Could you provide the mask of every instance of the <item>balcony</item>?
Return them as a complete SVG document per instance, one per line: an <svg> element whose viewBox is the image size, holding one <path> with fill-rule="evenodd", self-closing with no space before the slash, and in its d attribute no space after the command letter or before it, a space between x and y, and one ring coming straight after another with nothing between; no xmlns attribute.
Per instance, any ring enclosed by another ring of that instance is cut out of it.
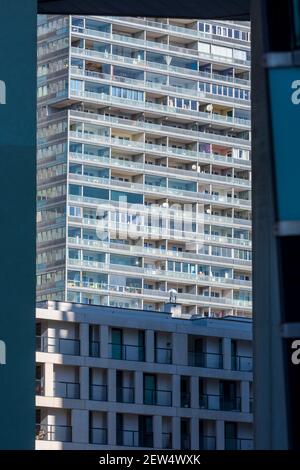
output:
<svg viewBox="0 0 300 470"><path fill-rule="evenodd" d="M39 396L43 396L45 395L44 378L39 378L41 379L36 379L35 392L36 395Z"/></svg>
<svg viewBox="0 0 300 470"><path fill-rule="evenodd" d="M79 153L70 153L69 156L72 161L88 162L92 162L97 165L100 164L100 166L106 165L112 168L121 169L129 169L139 170L142 172L161 174L165 176L177 176L189 178L200 181L205 181L213 183L222 183L227 184L231 187L232 185L241 187L244 189L250 189L251 185L250 180L227 176L217 175L210 173L185 170L159 165L141 163L133 161L123 160L116 158L101 157L101 161L97 156Z"/></svg>
<svg viewBox="0 0 300 470"><path fill-rule="evenodd" d="M35 436L36 440L52 441L65 442L72 442L72 427L70 426L63 425L41 424L36 424L36 432Z"/></svg>
<svg viewBox="0 0 300 470"><path fill-rule="evenodd" d="M170 348L166 348L156 347L155 350L155 361L156 363L165 364L172 364L172 349Z"/></svg>
<svg viewBox="0 0 300 470"><path fill-rule="evenodd" d="M172 391L155 389L157 390L149 389L144 389L144 405L164 406L168 406L168 407L172 406Z"/></svg>
<svg viewBox="0 0 300 470"><path fill-rule="evenodd" d="M98 341L90 341L89 346L89 356L91 357L95 357L99 358L100 356L100 342Z"/></svg>
<svg viewBox="0 0 300 470"><path fill-rule="evenodd" d="M253 450L253 441L252 439L238 438L225 438L225 450Z"/></svg>
<svg viewBox="0 0 300 470"><path fill-rule="evenodd" d="M117 387L117 392L116 390L117 396L117 402L124 403L134 403L135 399L135 391L134 387L127 387L123 386L121 387Z"/></svg>
<svg viewBox="0 0 300 470"><path fill-rule="evenodd" d="M201 40L207 40L210 42L215 41L218 43L226 44L235 42L239 44L242 42L244 45L250 48L250 41L241 41L236 39L200 31L196 29L187 28L183 26L179 26L152 20L140 18L128 17L114 17L110 16L105 18L108 19L113 23L124 25L122 24L126 23L130 26L135 25L139 27L143 26L145 28L159 32L163 35L175 33L178 36L194 39L194 41ZM228 21L227 23L236 24L239 29L241 25L232 21Z"/></svg>
<svg viewBox="0 0 300 470"><path fill-rule="evenodd" d="M216 450L216 437L214 436L208 436L204 435L199 437L199 450Z"/></svg>
<svg viewBox="0 0 300 470"><path fill-rule="evenodd" d="M145 433L140 433L139 431L129 430L117 430L117 446L136 447L140 447L153 448L153 432Z"/></svg>
<svg viewBox="0 0 300 470"><path fill-rule="evenodd" d="M250 130L251 124L250 120L232 117L225 115L209 113L186 108L182 108L158 103L150 101L145 101L135 100L119 97L115 97L107 94L73 89L71 89L70 94L71 98L76 97L76 98L85 99L96 101L100 101L109 105L118 105L123 104L125 107L145 110L171 116L178 115L178 117L192 121L196 119L200 122L214 124L216 125L241 128L246 130ZM212 141L215 136L222 138L232 139L236 142L241 141L250 145L249 139L231 137L221 134L209 134ZM212 101L211 96L213 96L217 101L217 94L216 96L209 94L208 100ZM220 97L219 100L222 101L224 97ZM180 89L180 94L182 94L182 89ZM143 84L143 88L145 88L145 84ZM234 101L233 97L230 101Z"/></svg>
<svg viewBox="0 0 300 470"><path fill-rule="evenodd" d="M172 434L171 432L165 433L167 432L163 432L162 435L162 448L165 449L172 449Z"/></svg>
<svg viewBox="0 0 300 470"><path fill-rule="evenodd" d="M100 122L106 125L129 128L131 131L134 127L142 130L140 131L159 133L160 135L173 134L177 137L180 136L185 137L188 141L202 139L207 135L206 133L186 128L150 123L140 120L132 120L108 115L72 110L68 110L70 116L76 119L88 119L92 121ZM205 162L222 162L222 163L240 167L246 167L250 169L251 164L250 160L231 157L229 156L204 152L193 152L188 150L176 148L178 149L163 147L168 151L172 152L173 156L180 156L181 159L187 156L189 160L197 160Z"/></svg>
<svg viewBox="0 0 300 470"><path fill-rule="evenodd" d="M36 336L36 351L39 352L51 353L69 355L80 355L80 341L76 339L61 338L45 336Z"/></svg>
<svg viewBox="0 0 300 470"><path fill-rule="evenodd" d="M253 368L253 358L249 356L245 356L235 355L237 356L232 356L231 360L231 364L232 370L238 371L251 372L252 372Z"/></svg>
<svg viewBox="0 0 300 470"><path fill-rule="evenodd" d="M241 412L241 398L239 397L228 398L221 395L205 394L201 394L199 398L199 408L203 409L212 410L230 411L234 411Z"/></svg>
<svg viewBox="0 0 300 470"><path fill-rule="evenodd" d="M121 360L133 361L144 362L145 360L145 347L143 346L125 344L121 344L109 343L110 354L109 355L110 359Z"/></svg>
<svg viewBox="0 0 300 470"><path fill-rule="evenodd" d="M55 383L54 381L54 396L57 397L61 398L78 399L80 398L80 384L71 382L56 381Z"/></svg>
<svg viewBox="0 0 300 470"><path fill-rule="evenodd" d="M89 398L90 400L99 401L107 401L107 395L108 397L107 390L107 385L105 385L91 384L89 388Z"/></svg>
<svg viewBox="0 0 300 470"><path fill-rule="evenodd" d="M223 367L223 354L217 353L199 352L189 351L188 354L188 362L189 366L195 367L199 367L215 369L222 369Z"/></svg>
<svg viewBox="0 0 300 470"><path fill-rule="evenodd" d="M190 408L191 404L191 394L188 392L181 392L180 397L181 408Z"/></svg>
<svg viewBox="0 0 300 470"><path fill-rule="evenodd" d="M89 440L90 444L101 445L107 445L107 429L105 428L90 428L89 431Z"/></svg>
<svg viewBox="0 0 300 470"><path fill-rule="evenodd" d="M199 59L199 52L195 49L191 49L175 46L160 42L156 42L118 34L107 33L100 31L72 26L72 33L104 39L110 42L113 42L135 46L157 50L160 49L165 52L183 55L191 56L196 59ZM179 27L172 25L167 25L164 23L159 23L148 21L154 28L165 29L167 28L169 32L174 32L177 34L182 34L195 39L193 40L202 39L207 39L211 42L212 40L226 42L226 37L224 38L216 39L216 36L196 30ZM232 82L249 85L249 81L240 79L235 79L232 77L224 77L224 80L232 81ZM208 56L219 57L213 54L204 54L207 59ZM221 80L223 75L217 75ZM233 42L235 38L230 38L231 42ZM228 57L223 60L228 62Z"/></svg>

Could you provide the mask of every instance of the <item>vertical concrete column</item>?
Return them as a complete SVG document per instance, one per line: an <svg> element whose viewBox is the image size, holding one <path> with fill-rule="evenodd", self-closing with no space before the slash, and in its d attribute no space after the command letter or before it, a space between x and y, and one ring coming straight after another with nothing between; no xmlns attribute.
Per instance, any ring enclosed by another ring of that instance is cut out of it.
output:
<svg viewBox="0 0 300 470"><path fill-rule="evenodd" d="M54 396L54 364L52 363L45 363L44 368L44 384L45 396L50 397Z"/></svg>
<svg viewBox="0 0 300 470"><path fill-rule="evenodd" d="M108 393L108 400L112 402L115 402L116 400L116 370L114 369L108 369L107 372Z"/></svg>
<svg viewBox="0 0 300 470"><path fill-rule="evenodd" d="M135 403L139 404L143 404L143 372L139 371L135 371L134 373L134 377L135 395Z"/></svg>
<svg viewBox="0 0 300 470"><path fill-rule="evenodd" d="M116 444L116 413L112 411L110 411L107 413L107 417L108 437L108 445L115 446Z"/></svg>
<svg viewBox="0 0 300 470"><path fill-rule="evenodd" d="M185 334L173 333L172 341L173 347L173 363L179 365L187 365L188 363L188 336Z"/></svg>
<svg viewBox="0 0 300 470"><path fill-rule="evenodd" d="M172 445L173 449L178 450L182 449L181 448L181 426L180 417L176 416L174 417L172 417Z"/></svg>
<svg viewBox="0 0 300 470"><path fill-rule="evenodd" d="M229 338L223 338L222 340L223 358L223 368L229 370L231 370L231 339Z"/></svg>
<svg viewBox="0 0 300 470"><path fill-rule="evenodd" d="M89 324L87 323L80 323L79 329L80 347L80 355L83 356L89 356Z"/></svg>
<svg viewBox="0 0 300 470"><path fill-rule="evenodd" d="M100 357L103 358L108 358L109 356L109 327L106 325L101 325L100 330Z"/></svg>
<svg viewBox="0 0 300 470"><path fill-rule="evenodd" d="M224 421L218 420L216 422L216 450L224 450L225 448L225 432Z"/></svg>
<svg viewBox="0 0 300 470"><path fill-rule="evenodd" d="M193 377L193 375L190 379L191 400L191 408L194 408L198 409L199 407L199 377Z"/></svg>
<svg viewBox="0 0 300 470"><path fill-rule="evenodd" d="M146 361L149 362L154 362L155 358L154 351L155 342L154 339L154 331L152 330L146 330L145 333Z"/></svg>
<svg viewBox="0 0 300 470"><path fill-rule="evenodd" d="M240 385L241 405L241 411L245 413L249 413L250 411L250 383L247 381L241 381Z"/></svg>
<svg viewBox="0 0 300 470"><path fill-rule="evenodd" d="M77 443L88 444L89 440L89 414L88 410L84 410L72 409L71 413L72 435L72 442Z"/></svg>
<svg viewBox="0 0 300 470"><path fill-rule="evenodd" d="M84 366L83 366L79 368L79 372L80 390L80 399L83 400L88 400L89 398L89 368Z"/></svg>
<svg viewBox="0 0 300 470"><path fill-rule="evenodd" d="M180 377L182 376L175 374L173 374L172 377L172 406L176 408L180 408L181 402L180 383Z"/></svg>
<svg viewBox="0 0 300 470"><path fill-rule="evenodd" d="M154 415L153 418L153 441L154 449L161 449L162 447L162 416Z"/></svg>
<svg viewBox="0 0 300 470"><path fill-rule="evenodd" d="M190 432L191 446L191 450L198 450L199 448L199 419L194 417L190 419Z"/></svg>

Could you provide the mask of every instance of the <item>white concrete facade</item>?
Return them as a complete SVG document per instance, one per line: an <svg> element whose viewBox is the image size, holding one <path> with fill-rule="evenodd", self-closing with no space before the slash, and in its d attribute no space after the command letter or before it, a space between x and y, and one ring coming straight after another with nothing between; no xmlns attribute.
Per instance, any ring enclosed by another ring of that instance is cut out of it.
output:
<svg viewBox="0 0 300 470"><path fill-rule="evenodd" d="M223 319L192 318L188 320L173 317L167 313L48 301L37 306L37 384L36 404L37 410L36 449L126 449L130 448L199 450L206 449L239 449L244 450L252 448L252 325L249 319L227 317Z"/></svg>

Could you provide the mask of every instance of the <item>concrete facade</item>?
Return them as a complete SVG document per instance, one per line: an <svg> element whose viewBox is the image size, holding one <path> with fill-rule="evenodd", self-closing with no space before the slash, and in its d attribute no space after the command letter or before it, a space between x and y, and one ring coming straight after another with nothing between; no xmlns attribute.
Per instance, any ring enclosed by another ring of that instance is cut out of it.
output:
<svg viewBox="0 0 300 470"><path fill-rule="evenodd" d="M37 306L37 384L36 406L37 410L36 449L123 449L130 448L179 449L252 449L252 370L251 321L244 318L207 319L203 318L179 319L169 314L101 306L95 306L48 301Z"/></svg>

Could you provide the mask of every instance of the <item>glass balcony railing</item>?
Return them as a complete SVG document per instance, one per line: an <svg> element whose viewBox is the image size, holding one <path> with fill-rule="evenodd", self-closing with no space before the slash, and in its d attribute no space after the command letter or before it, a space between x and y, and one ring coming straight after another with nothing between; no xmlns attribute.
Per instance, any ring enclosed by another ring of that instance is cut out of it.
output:
<svg viewBox="0 0 300 470"><path fill-rule="evenodd" d="M216 450L216 437L214 436L208 436L204 435L199 437L199 450Z"/></svg>
<svg viewBox="0 0 300 470"><path fill-rule="evenodd" d="M89 348L89 356L92 357L100 357L100 342L98 341L90 341Z"/></svg>
<svg viewBox="0 0 300 470"><path fill-rule="evenodd" d="M134 361L143 362L145 361L145 348L144 346L125 344L109 343L109 356L111 359L120 360Z"/></svg>
<svg viewBox="0 0 300 470"><path fill-rule="evenodd" d="M155 389L156 390L150 389L144 389L144 405L165 406L169 407L172 406L172 391Z"/></svg>
<svg viewBox="0 0 300 470"><path fill-rule="evenodd" d="M172 433L170 432L163 432L162 435L162 448L165 449L172 449Z"/></svg>
<svg viewBox="0 0 300 470"><path fill-rule="evenodd" d="M196 49L180 47L161 42L145 40L129 36L124 36L124 35L108 33L91 29L82 28L72 26L72 33L82 34L95 37L99 37L110 42L115 42L135 46L139 46L142 48L148 48L157 50L161 49L162 51L180 53L180 55L186 55L198 59L202 59L202 51L201 53ZM213 35L205 33L195 30L157 23L151 22L154 24L162 26L167 26L170 31L176 30L177 34L183 31L187 36L199 37L213 40ZM224 76L224 79L230 81L231 77L232 82L241 84L248 85L249 81L232 77ZM208 55L215 57L219 57L220 61L222 56L217 56L213 54L204 54L206 59ZM228 58L225 58L224 62L228 62ZM221 74L220 77L223 77Z"/></svg>
<svg viewBox="0 0 300 470"><path fill-rule="evenodd" d="M170 348L155 347L155 361L156 363L165 364L172 364L172 349Z"/></svg>
<svg viewBox="0 0 300 470"><path fill-rule="evenodd" d="M36 379L35 394L38 396L43 396L45 395L45 391L44 378L39 378L41 379Z"/></svg>
<svg viewBox="0 0 300 470"><path fill-rule="evenodd" d="M117 387L117 402L124 403L134 403L135 399L135 391L134 387L127 387L123 386L121 387Z"/></svg>
<svg viewBox="0 0 300 470"><path fill-rule="evenodd" d="M53 392L55 397L63 398L78 399L80 398L80 384L78 383L59 381L55 381L54 383L54 387Z"/></svg>
<svg viewBox="0 0 300 470"><path fill-rule="evenodd" d="M39 352L53 353L69 355L80 355L80 341L75 339L61 338L52 337L46 336L36 336L36 351Z"/></svg>
<svg viewBox="0 0 300 470"><path fill-rule="evenodd" d="M212 410L230 411L234 411L241 412L241 398L237 397L229 398L222 395L205 394L201 394L199 398L199 408L203 409Z"/></svg>
<svg viewBox="0 0 300 470"><path fill-rule="evenodd" d="M99 401L107 401L107 385L100 384L102 385L95 384L91 384L89 388L89 396L90 400Z"/></svg>
<svg viewBox="0 0 300 470"><path fill-rule="evenodd" d="M182 409L183 408L190 408L191 404L191 394L188 392L181 392L180 397L180 401Z"/></svg>
<svg viewBox="0 0 300 470"><path fill-rule="evenodd" d="M225 438L225 450L253 450L253 441L252 439L240 438Z"/></svg>
<svg viewBox="0 0 300 470"><path fill-rule="evenodd" d="M36 440L52 441L65 442L72 442L72 427L70 426L63 425L41 424L36 424L36 434L35 436Z"/></svg>
<svg viewBox="0 0 300 470"><path fill-rule="evenodd" d="M106 445L107 443L107 429L105 428L90 428L89 431L89 438L90 444L102 445Z"/></svg>
<svg viewBox="0 0 300 470"><path fill-rule="evenodd" d="M223 367L223 354L219 353L215 353L199 352L189 351L188 354L188 362L189 366L195 367L199 367L217 369L222 369Z"/></svg>
<svg viewBox="0 0 300 470"><path fill-rule="evenodd" d="M146 447L153 448L153 433L151 432L143 433L138 431L132 430L117 430L117 446L136 447Z"/></svg>
<svg viewBox="0 0 300 470"><path fill-rule="evenodd" d="M253 368L253 358L248 356L244 356L236 355L237 356L232 356L231 360L232 370L239 371L252 372Z"/></svg>

